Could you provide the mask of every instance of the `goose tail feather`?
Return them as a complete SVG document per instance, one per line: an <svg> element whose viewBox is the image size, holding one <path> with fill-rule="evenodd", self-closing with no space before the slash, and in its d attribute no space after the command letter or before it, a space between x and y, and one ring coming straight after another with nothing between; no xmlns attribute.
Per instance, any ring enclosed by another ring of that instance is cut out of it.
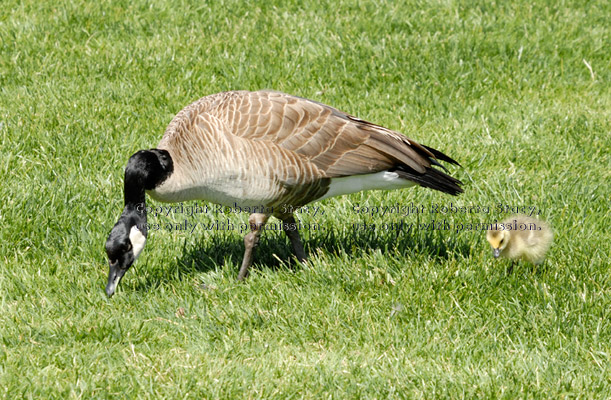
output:
<svg viewBox="0 0 611 400"><path fill-rule="evenodd" d="M456 196L463 192L463 190L460 186L463 182L439 170L433 168L429 168L423 173L415 173L404 166L400 166L390 172L398 173L399 177L417 183L418 185L436 190Z"/></svg>

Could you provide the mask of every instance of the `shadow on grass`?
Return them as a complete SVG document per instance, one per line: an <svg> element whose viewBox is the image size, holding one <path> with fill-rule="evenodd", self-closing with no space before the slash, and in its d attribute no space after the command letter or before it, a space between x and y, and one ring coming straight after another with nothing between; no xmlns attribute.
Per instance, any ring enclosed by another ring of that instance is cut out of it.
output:
<svg viewBox="0 0 611 400"><path fill-rule="evenodd" d="M355 230L349 229L340 230L327 229L302 233L302 237L308 257L314 257L317 248L328 254L346 254L355 258L379 250L394 257L399 255L424 254L434 259L446 260L461 255L465 258L471 254L471 247L463 241L455 241L456 236L450 231ZM189 248L183 247L181 257L165 271L171 276L176 276L180 279L198 272L207 272L230 263L236 277L243 257L244 249L243 237L234 233L220 232L205 232L197 243ZM273 270L292 268L297 264L288 240L283 232L273 231L266 231L262 235L255 254L253 269L266 268Z"/></svg>

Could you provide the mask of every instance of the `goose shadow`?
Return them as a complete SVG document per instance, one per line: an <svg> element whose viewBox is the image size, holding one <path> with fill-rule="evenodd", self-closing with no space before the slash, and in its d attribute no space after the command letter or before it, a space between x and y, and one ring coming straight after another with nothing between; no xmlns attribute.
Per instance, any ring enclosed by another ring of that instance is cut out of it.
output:
<svg viewBox="0 0 611 400"><path fill-rule="evenodd" d="M320 251L329 254L346 254L353 257L358 257L378 251L383 253L402 254L417 253L426 254L435 259L441 260L455 258L458 254L468 258L472 248L463 240L456 240L452 231L401 230L324 229L310 232L300 232L308 258L316 257L316 253ZM168 265L169 271L180 278L190 276L196 273L204 273L228 265L233 269L236 277L244 254L244 246L243 237L234 232L204 232L195 244L188 246L183 246L182 253L177 260ZM266 269L275 270L299 267L291 248L290 242L282 231L264 231L256 251L252 269L257 270Z"/></svg>

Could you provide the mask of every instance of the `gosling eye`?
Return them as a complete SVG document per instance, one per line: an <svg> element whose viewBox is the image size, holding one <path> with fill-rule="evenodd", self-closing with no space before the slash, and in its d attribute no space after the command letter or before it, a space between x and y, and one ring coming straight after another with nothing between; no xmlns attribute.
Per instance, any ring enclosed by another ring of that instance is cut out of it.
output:
<svg viewBox="0 0 611 400"><path fill-rule="evenodd" d="M504 240L505 239L501 239L499 243L501 246L503 244Z"/></svg>

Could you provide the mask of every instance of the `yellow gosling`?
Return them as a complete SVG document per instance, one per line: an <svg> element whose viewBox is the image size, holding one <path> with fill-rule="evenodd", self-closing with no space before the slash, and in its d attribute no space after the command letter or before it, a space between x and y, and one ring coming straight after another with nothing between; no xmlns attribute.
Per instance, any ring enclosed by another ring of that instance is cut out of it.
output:
<svg viewBox="0 0 611 400"><path fill-rule="evenodd" d="M493 224L491 229L487 231L486 239L492 247L495 259L500 256L516 260L524 260L536 265L543 262L546 254L550 247L553 239L553 233L548 224L543 221L533 218L521 215L515 215L497 224Z"/></svg>

